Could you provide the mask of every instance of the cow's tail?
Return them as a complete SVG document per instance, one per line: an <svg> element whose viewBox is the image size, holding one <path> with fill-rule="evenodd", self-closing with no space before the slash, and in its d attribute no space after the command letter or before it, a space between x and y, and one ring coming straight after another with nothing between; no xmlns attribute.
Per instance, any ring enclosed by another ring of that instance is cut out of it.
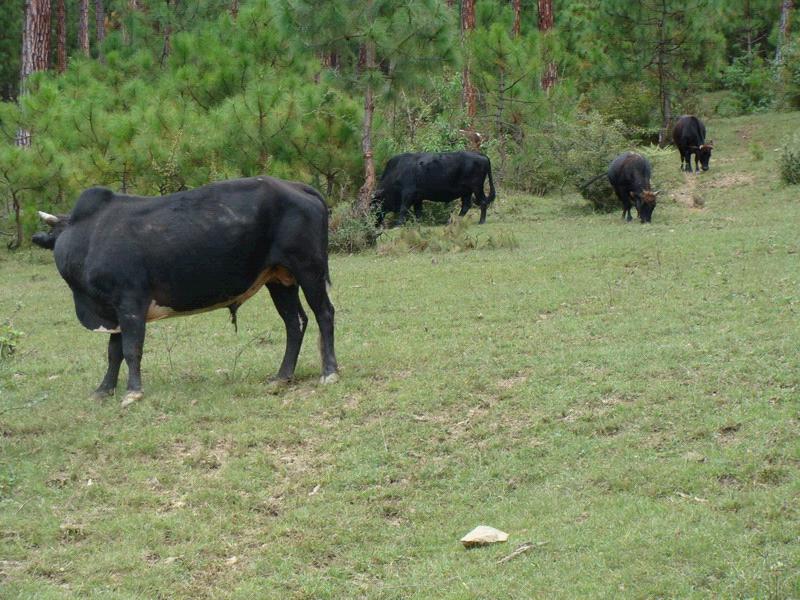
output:
<svg viewBox="0 0 800 600"><path fill-rule="evenodd" d="M496 191L494 186L492 173L491 162L487 156L488 164L488 176L490 188L489 191L489 195L487 199L487 205L489 205L495 200L496 196Z"/></svg>
<svg viewBox="0 0 800 600"><path fill-rule="evenodd" d="M329 215L331 210L322 194L314 188L308 185L302 184L303 189L310 195L317 199L321 204L324 209L323 225L324 225L322 234L323 238L324 258L324 275L326 287L326 291L332 287L329 269L328 258Z"/></svg>
<svg viewBox="0 0 800 600"><path fill-rule="evenodd" d="M584 183L579 186L581 190L585 190L587 187L607 174L608 173L604 172L599 175L598 175Z"/></svg>

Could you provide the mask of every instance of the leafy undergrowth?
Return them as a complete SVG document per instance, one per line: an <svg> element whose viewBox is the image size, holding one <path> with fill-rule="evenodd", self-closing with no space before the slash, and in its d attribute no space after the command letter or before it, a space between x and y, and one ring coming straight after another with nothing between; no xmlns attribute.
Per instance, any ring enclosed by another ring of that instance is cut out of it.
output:
<svg viewBox="0 0 800 600"><path fill-rule="evenodd" d="M800 596L800 457L798 453L800 376L800 285L797 192L780 184L777 152L753 163L748 149L755 143L770 149L798 117L792 113L706 122L716 146L710 171L699 175L680 173L677 152L653 157L657 188L664 190L651 225L625 224L618 214L593 213L576 195L539 198L500 191L485 226L473 226L480 236L513 235L520 247L457 252L338 255L330 257L342 382L321 388L313 323L301 352L296 383L282 388L265 385L282 358L285 329L265 293L242 306L236 335L224 310L149 325L144 362L145 399L122 411L117 399L98 404L87 397L104 372L106 337L83 330L74 317L71 296L47 253L34 249L1 260L0 323L13 313L16 352L0 362L0 585L2 598L340 598L719 597L790 598ZM466 551L457 540L479 523L509 532L508 543ZM527 541L543 544L500 565L498 561ZM688 188L705 201L694 208L680 201Z"/></svg>
<svg viewBox="0 0 800 600"><path fill-rule="evenodd" d="M400 228L397 234L379 245L378 252L385 255L400 255L412 252L429 252L433 253L454 252L485 249L514 249L519 247L519 242L513 233L495 230L493 234L484 233L474 228L469 219L453 217L451 221L442 227L425 227L417 225L411 225Z"/></svg>

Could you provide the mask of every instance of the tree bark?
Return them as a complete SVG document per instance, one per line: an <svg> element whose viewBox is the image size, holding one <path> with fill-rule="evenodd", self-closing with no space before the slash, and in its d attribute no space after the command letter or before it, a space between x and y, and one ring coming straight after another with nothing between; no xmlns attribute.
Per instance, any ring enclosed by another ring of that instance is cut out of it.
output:
<svg viewBox="0 0 800 600"><path fill-rule="evenodd" d="M169 14L169 20L164 26L162 54L160 64L163 66L171 53L171 36L173 31L172 22L172 9L177 5L179 0L166 0Z"/></svg>
<svg viewBox="0 0 800 600"><path fill-rule="evenodd" d="M89 0L80 0L79 7L79 15L78 32L79 46L84 55L89 56L90 54L89 25Z"/></svg>
<svg viewBox="0 0 800 600"><path fill-rule="evenodd" d="M49 69L50 47L50 33L51 9L50 0L26 0L25 9L25 19L22 44L20 82L20 95L24 95L26 91L26 83L29 76L35 72ZM16 145L27 148L31 143L31 135L29 131L20 128L17 134Z"/></svg>
<svg viewBox="0 0 800 600"><path fill-rule="evenodd" d="M776 46L775 64L780 65L783 63L783 47L785 43L789 38L791 12L794 6L794 0L781 0L781 11L779 23L779 27L778 40Z"/></svg>
<svg viewBox="0 0 800 600"><path fill-rule="evenodd" d="M552 0L538 0L538 26L539 30L542 34L546 34L554 27L554 17L552 4ZM541 79L541 86L543 90L548 91L552 88L557 79L557 66L550 56L546 56L545 61L547 65ZM548 55L550 51L545 51Z"/></svg>
<svg viewBox="0 0 800 600"><path fill-rule="evenodd" d="M361 214L365 214L369 211L372 194L375 187L376 177L371 136L375 104L374 97L374 90L368 80L365 90L364 117L362 136L362 148L365 171L364 183L359 193L358 204L358 209ZM363 46L364 66L364 75L370 77L375 68L375 42L369 39Z"/></svg>
<svg viewBox="0 0 800 600"><path fill-rule="evenodd" d="M238 17L240 1L238 0L231 0L231 5L230 10L231 16L235 19Z"/></svg>
<svg viewBox="0 0 800 600"><path fill-rule="evenodd" d="M20 97L26 93L28 77L35 72L49 69L51 21L51 5L50 0L26 0L25 7L25 17L22 44L20 79ZM13 249L20 246L22 238L21 209L19 198L13 193L13 200L15 224L15 238L7 246ZM17 133L16 140L16 145L23 148L31 147L31 132L21 128Z"/></svg>
<svg viewBox="0 0 800 600"><path fill-rule="evenodd" d="M475 30L475 0L462 0L461 11L461 24L463 45L465 50L462 86L462 101L466 110L468 125L471 129L475 117L477 113L477 92L471 80L470 67L470 58L468 48L467 41L471 32Z"/></svg>
<svg viewBox="0 0 800 600"><path fill-rule="evenodd" d="M521 33L521 0L512 0L513 9L514 13L514 19L512 29L512 37L518 37Z"/></svg>
<svg viewBox="0 0 800 600"><path fill-rule="evenodd" d="M105 39L106 32L105 23L105 10L103 0L95 0L94 4L95 8L96 37L96 41L99 49L99 47Z"/></svg>
<svg viewBox="0 0 800 600"><path fill-rule="evenodd" d="M67 67L67 54L66 50L67 38L66 9L65 4L65 0L57 0L56 11L56 20L57 32L56 36L57 46L57 69L59 73L65 72Z"/></svg>

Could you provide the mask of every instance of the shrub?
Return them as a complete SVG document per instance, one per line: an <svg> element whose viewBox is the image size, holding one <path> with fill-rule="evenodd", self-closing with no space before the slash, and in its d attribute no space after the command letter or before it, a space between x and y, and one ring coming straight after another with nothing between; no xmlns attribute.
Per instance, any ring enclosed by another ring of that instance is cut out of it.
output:
<svg viewBox="0 0 800 600"><path fill-rule="evenodd" d="M0 360L6 359L12 356L16 350L18 342L22 335L22 333L14 328L10 320L0 324Z"/></svg>
<svg viewBox="0 0 800 600"><path fill-rule="evenodd" d="M332 210L329 221L329 251L335 253L354 253L375 247L380 231L375 227L376 216L372 211L361 215L350 205L346 203L341 203Z"/></svg>
<svg viewBox="0 0 800 600"><path fill-rule="evenodd" d="M781 177L784 182L788 184L795 185L800 184L800 131L798 131L786 142L782 148L780 159L780 167Z"/></svg>
<svg viewBox="0 0 800 600"><path fill-rule="evenodd" d="M379 252L383 254L404 254L410 252L430 252L434 253L459 252L468 250L481 249L517 248L519 244L515 236L511 233L503 233L494 236L490 235L473 234L469 232L470 222L466 219L455 219L443 228L424 228L418 225L402 228L394 239L380 245Z"/></svg>
<svg viewBox="0 0 800 600"><path fill-rule="evenodd" d="M773 104L774 98L775 81L773 68L760 56L751 54L735 58L732 63L725 71L723 78L724 84L732 93L728 101L733 105L726 107L728 112L732 112L737 108L739 113L748 113L766 110Z"/></svg>
<svg viewBox="0 0 800 600"><path fill-rule="evenodd" d="M608 122L599 113L581 114L575 119L559 118L526 138L519 151L509 162L507 177L511 177L512 187L533 193L544 194L557 189L575 188L598 210L609 210L617 207L617 201L604 175L612 159L629 146L627 136L632 131L619 120Z"/></svg>

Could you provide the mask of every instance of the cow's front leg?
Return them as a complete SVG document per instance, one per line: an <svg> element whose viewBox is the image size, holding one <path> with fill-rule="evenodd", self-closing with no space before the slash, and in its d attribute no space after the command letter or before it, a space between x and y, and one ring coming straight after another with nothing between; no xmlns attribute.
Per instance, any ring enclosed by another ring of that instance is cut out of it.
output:
<svg viewBox="0 0 800 600"><path fill-rule="evenodd" d="M276 308L283 320L285 325L287 337L285 353L282 363L277 374L274 378L275 381L290 381L294 374L298 357L308 320L299 300L299 289L297 285L285 286L279 283L266 284Z"/></svg>
<svg viewBox="0 0 800 600"><path fill-rule="evenodd" d="M466 215L471 206L472 202L471 197L472 199L472 193L461 197L461 208L459 214L460 218Z"/></svg>
<svg viewBox="0 0 800 600"><path fill-rule="evenodd" d="M319 344L322 362L322 376L320 382L326 384L338 381L338 367L334 349L334 308L327 294L327 283L323 273L304 273L298 280L308 303L315 316L320 332Z"/></svg>
<svg viewBox="0 0 800 600"><path fill-rule="evenodd" d="M687 150L684 157L685 165L685 171L688 172L692 172L692 168L691 163L692 155L691 151Z"/></svg>
<svg viewBox="0 0 800 600"><path fill-rule="evenodd" d="M415 217L418 221L422 219L423 213L423 207L422 200L415 201L414 208Z"/></svg>
<svg viewBox="0 0 800 600"><path fill-rule="evenodd" d="M122 342L122 352L128 368L128 380L126 393L120 405L125 407L142 398L141 371L141 363L145 333L146 307L127 307L118 311Z"/></svg>
<svg viewBox="0 0 800 600"><path fill-rule="evenodd" d="M113 395L117 386L119 371L123 356L122 345L122 337L120 333L113 333L109 338L107 355L108 357L108 367L105 375L102 381L93 394L94 398L100 400Z"/></svg>
<svg viewBox="0 0 800 600"><path fill-rule="evenodd" d="M404 225L410 207L415 204L415 199L412 194L408 194L404 193L401 197L400 205L399 210L399 215L397 223L399 227L400 226Z"/></svg>

